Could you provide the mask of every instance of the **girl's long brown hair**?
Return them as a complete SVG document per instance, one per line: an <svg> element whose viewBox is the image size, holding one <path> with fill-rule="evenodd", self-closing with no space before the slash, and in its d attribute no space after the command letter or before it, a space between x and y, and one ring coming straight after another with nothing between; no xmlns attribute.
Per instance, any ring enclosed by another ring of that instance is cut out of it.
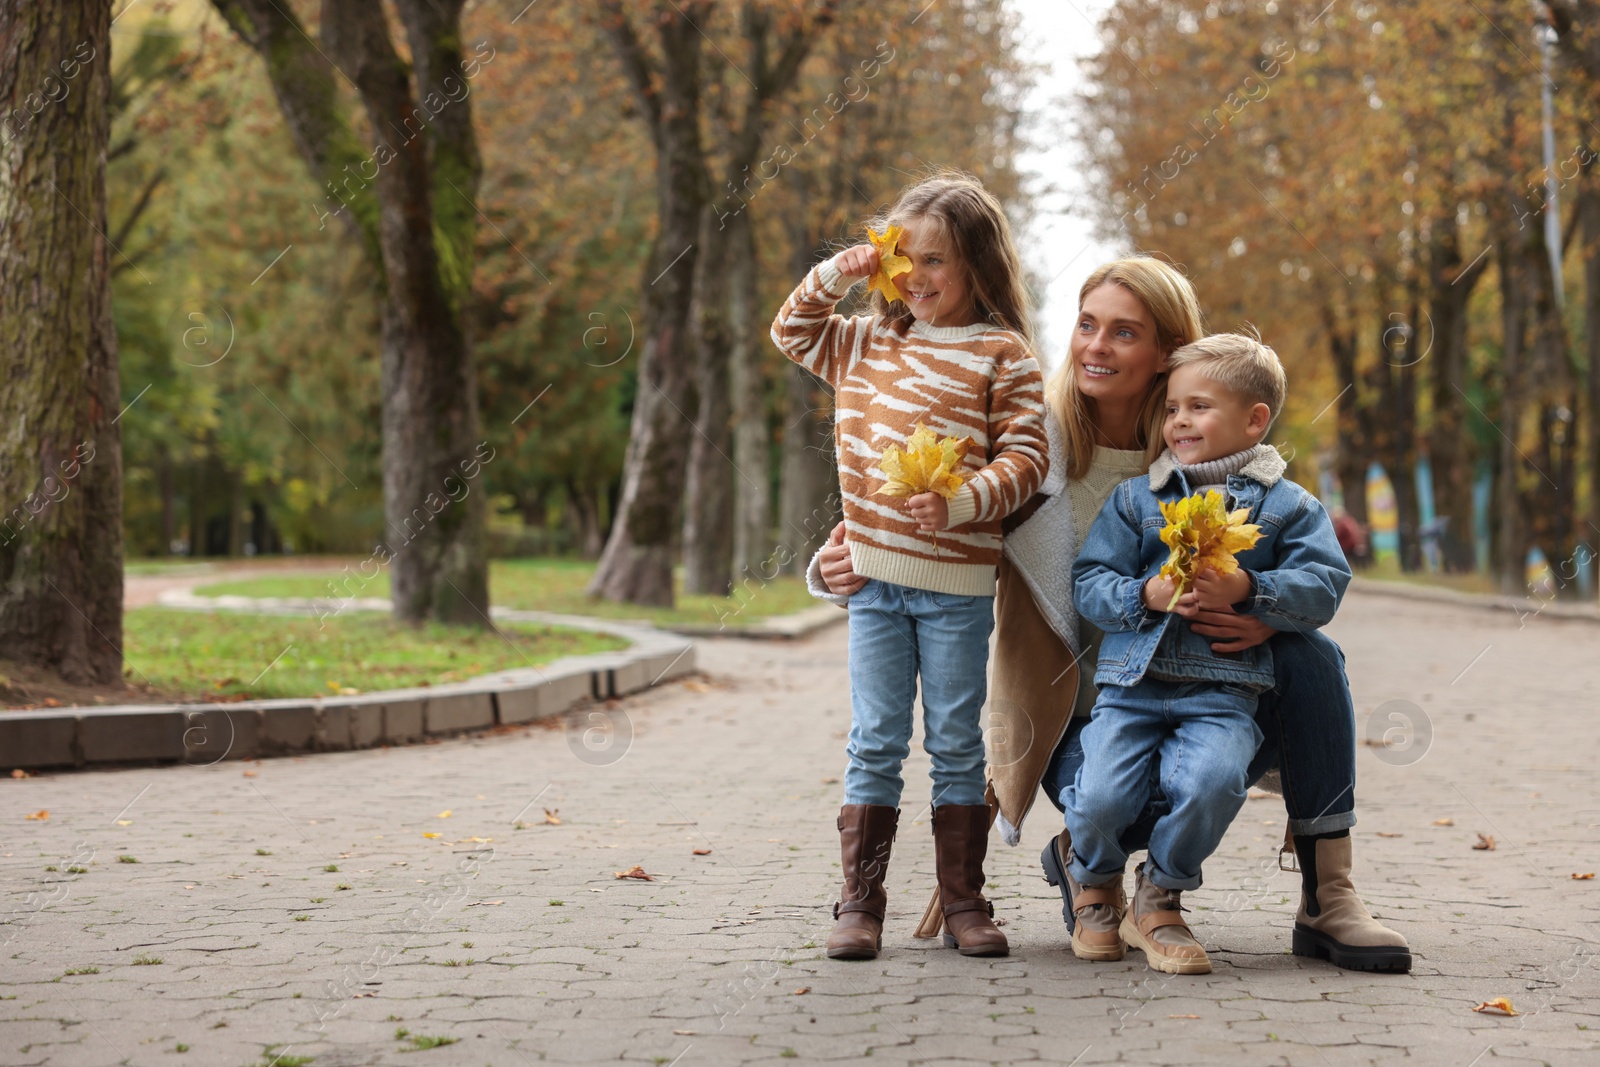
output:
<svg viewBox="0 0 1600 1067"><path fill-rule="evenodd" d="M1030 309L1020 261L1004 209L976 178L956 170L941 170L905 189L889 212L867 223L880 234L891 225L903 226L911 220L929 220L956 259L974 298L976 311L982 321L1010 329L1021 335L1031 350L1033 342ZM870 301L873 311L903 335L914 320L909 307L900 300L890 302L874 290Z"/></svg>
<svg viewBox="0 0 1600 1067"><path fill-rule="evenodd" d="M1138 298L1155 322L1158 345L1164 358L1176 349L1206 335L1203 319L1193 285L1176 267L1153 257L1140 255L1117 260L1096 269L1084 282L1079 293L1079 309L1092 291L1105 284L1118 284ZM1046 400L1064 433L1068 479L1083 478L1092 463L1097 446L1092 402L1077 388L1077 368L1069 343L1067 357L1046 383ZM1165 415L1167 370L1163 367L1155 376L1141 411L1139 446L1145 449L1148 461L1153 461L1162 448L1161 428Z"/></svg>

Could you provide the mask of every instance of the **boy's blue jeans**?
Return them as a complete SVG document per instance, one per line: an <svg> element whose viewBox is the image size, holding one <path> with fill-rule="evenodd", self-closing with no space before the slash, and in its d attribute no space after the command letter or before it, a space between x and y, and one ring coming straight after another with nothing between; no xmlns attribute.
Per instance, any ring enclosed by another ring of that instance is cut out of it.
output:
<svg viewBox="0 0 1600 1067"><path fill-rule="evenodd" d="M1072 840L1071 876L1087 886L1122 877L1129 856L1119 844L1124 831L1135 822L1152 796L1152 767L1159 755L1159 789L1169 807L1151 830L1146 877L1166 889L1188 890L1200 887L1202 863L1215 849L1246 799L1248 766L1263 737L1254 720L1257 693L1246 687L1210 681L1173 681L1147 677L1135 687L1104 685L1081 737L1084 760L1064 798L1065 818Z"/></svg>
<svg viewBox="0 0 1600 1067"><path fill-rule="evenodd" d="M986 698L989 637L994 625L993 596L963 596L927 591L872 579L849 600L849 658L853 711L844 784L844 804L899 805L903 788L901 767L909 752L919 674L921 681L926 751L931 756L934 806L985 804L984 745L980 713Z"/></svg>
<svg viewBox="0 0 1600 1067"><path fill-rule="evenodd" d="M1266 738L1253 759L1248 778L1252 784L1273 767L1280 768L1290 831L1297 835L1313 835L1349 828L1355 824L1355 717L1341 648L1322 631L1302 633L1283 632L1271 637L1276 686L1259 695L1255 717ZM1084 760L1080 733L1088 721L1082 716L1072 719L1043 777L1044 793L1058 809ZM1124 835L1121 845L1128 853L1145 847L1155 819L1167 810L1157 782L1152 783L1152 803Z"/></svg>

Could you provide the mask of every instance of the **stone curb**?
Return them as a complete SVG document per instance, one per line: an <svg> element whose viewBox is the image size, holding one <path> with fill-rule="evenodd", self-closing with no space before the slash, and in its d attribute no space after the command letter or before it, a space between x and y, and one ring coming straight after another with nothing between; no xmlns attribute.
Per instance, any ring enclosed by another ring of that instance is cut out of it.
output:
<svg viewBox="0 0 1600 1067"><path fill-rule="evenodd" d="M512 622L536 622L614 634L632 642L628 649L563 658L542 666L507 670L457 683L357 695L247 701L223 704L139 705L45 709L0 713L0 767L25 769L177 761L205 765L221 761L404 744L503 725L514 725L563 715L583 701L621 697L694 672L696 659L692 640L652 628L572 616L494 609L493 617ZM294 602L217 604L218 599L241 601L245 598L200 598L182 594L161 597L163 606L303 615L316 610ZM358 609L373 610L379 606L365 601Z"/></svg>
<svg viewBox="0 0 1600 1067"><path fill-rule="evenodd" d="M1600 609L1586 604L1545 600L1531 594L1522 598L1499 595L1465 593L1454 590L1357 577L1352 580L1350 591L1362 594L1449 605L1471 609L1510 612L1527 619L1542 617L1591 622L1600 622Z"/></svg>

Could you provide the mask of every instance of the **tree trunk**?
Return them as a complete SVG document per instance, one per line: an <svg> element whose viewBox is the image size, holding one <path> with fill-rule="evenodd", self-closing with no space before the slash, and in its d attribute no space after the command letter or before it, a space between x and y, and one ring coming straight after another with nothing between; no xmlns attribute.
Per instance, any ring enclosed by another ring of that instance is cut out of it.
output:
<svg viewBox="0 0 1600 1067"><path fill-rule="evenodd" d="M105 0L62 0L56 4L0 0L0 102L6 117L0 145L0 344L7 362L6 386L0 398L0 596L0 648L9 660L48 668L78 683L116 683L122 678L122 529L119 364L110 300L105 183L111 77L110 4ZM71 92L55 101L42 94L71 67Z"/></svg>
<svg viewBox="0 0 1600 1067"><path fill-rule="evenodd" d="M1578 541L1589 546L1591 561L1600 549L1600 189L1596 188L1594 171L1586 167L1579 190L1579 208L1582 222L1583 246L1587 373L1587 441L1584 465L1589 473L1588 517ZM1600 574L1600 561L1590 564Z"/></svg>
<svg viewBox="0 0 1600 1067"><path fill-rule="evenodd" d="M228 508L226 522L226 555L231 558L237 558L243 555L244 525L242 514L245 509L245 498L242 472L230 470L226 472L228 490Z"/></svg>
<svg viewBox="0 0 1600 1067"><path fill-rule="evenodd" d="M1357 522L1367 526L1366 474L1367 460L1359 444L1364 438L1357 378L1357 340L1354 332L1330 303L1323 308L1323 318L1340 392L1336 400L1337 436L1336 470L1340 483L1344 509Z"/></svg>
<svg viewBox="0 0 1600 1067"><path fill-rule="evenodd" d="M157 468L161 506L161 531L162 543L159 555L166 556L172 553L172 545L176 538L175 493L173 468L170 456L163 451L158 457Z"/></svg>
<svg viewBox="0 0 1600 1067"><path fill-rule="evenodd" d="M783 569L790 573L803 574L813 553L823 544L842 514L832 428L832 401L826 386L799 366L788 363L784 374L786 398L781 462L779 542L787 548L782 554Z"/></svg>
<svg viewBox="0 0 1600 1067"><path fill-rule="evenodd" d="M734 463L730 460L733 446L729 382L731 333L728 319L726 239L709 210L701 226L700 255L696 268L692 316L696 354L696 419L688 460L685 522L683 536L685 593L726 597L732 585Z"/></svg>
<svg viewBox="0 0 1600 1067"><path fill-rule="evenodd" d="M654 71L629 21L615 1L601 4L602 14L650 126L656 149L659 232L643 275L643 341L638 369L638 385L620 495L609 539L589 589L591 594L615 601L670 606L674 600L672 577L673 543L677 536L693 422L688 413L694 368L688 330L702 216L708 199L708 180L700 133L700 33L694 26L710 12L707 2L686 3L678 13L662 4L656 25L662 48L662 70Z"/></svg>
<svg viewBox="0 0 1600 1067"><path fill-rule="evenodd" d="M1512 244L1516 237L1500 242L1497 256L1500 278L1503 346L1498 459L1498 480L1495 492L1495 507L1497 520L1495 566L1501 591L1508 595L1521 595L1526 592L1525 549L1520 513L1522 504L1519 486L1522 461L1516 442L1519 430L1520 400L1519 380L1523 358L1524 328L1523 290L1518 250Z"/></svg>
<svg viewBox="0 0 1600 1067"><path fill-rule="evenodd" d="M759 264L748 212L742 212L730 224L728 276L732 347L730 353L733 406L735 413L733 462L740 475L735 484L734 548L733 559L735 574L759 573L772 549L770 541L771 504L770 493L769 423L767 418L765 365L770 354L757 287Z"/></svg>
<svg viewBox="0 0 1600 1067"><path fill-rule="evenodd" d="M410 622L433 620L477 626L489 625L484 495L469 484L496 455L480 435L476 381L464 314L470 294L480 162L472 123L468 79L495 56L479 48L468 60L460 44L461 0L400 0L396 5L409 43L410 67L396 54L382 6L351 0L326 0L322 9L322 49L313 44L292 11L274 0L212 0L240 37L262 56L289 130L314 179L333 191L325 207L357 236L385 287L380 321L384 507L395 617ZM377 142L370 151L355 134L338 101L333 62L355 83Z"/></svg>
<svg viewBox="0 0 1600 1067"><path fill-rule="evenodd" d="M1455 213L1450 212L1435 221L1430 256L1431 315L1433 351L1428 361L1432 376L1432 424L1427 446L1433 473L1438 516L1447 518L1441 548L1445 571L1464 574L1475 566L1473 485L1475 472L1475 448L1467 429L1467 305L1474 287L1487 269L1488 257L1483 257L1463 271Z"/></svg>

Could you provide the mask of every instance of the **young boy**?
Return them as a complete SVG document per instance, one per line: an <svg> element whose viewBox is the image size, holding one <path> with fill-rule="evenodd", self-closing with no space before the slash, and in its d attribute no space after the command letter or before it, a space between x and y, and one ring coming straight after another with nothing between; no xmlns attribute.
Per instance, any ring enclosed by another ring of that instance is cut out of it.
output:
<svg viewBox="0 0 1600 1067"><path fill-rule="evenodd" d="M1073 844L1067 874L1077 920L1072 941L1075 956L1093 960L1121 959L1128 943L1143 950L1150 966L1172 974L1210 973L1211 963L1181 917L1180 893L1201 885L1201 864L1217 846L1246 797L1248 764L1263 737L1254 720L1258 694L1274 684L1270 647L1265 643L1234 653L1213 652L1211 639L1194 634L1188 621L1201 610L1231 610L1255 615L1279 630L1315 630L1332 619L1351 576L1326 512L1309 492L1282 477L1287 464L1263 439L1284 401L1287 380L1274 351L1247 336L1220 333L1179 348L1170 358L1164 438L1167 448L1144 476L1121 483L1103 508L1073 568L1077 609L1106 633L1095 679L1100 694L1081 737L1085 760L1066 798L1066 821ZM1160 505L1210 489L1223 492L1227 509L1245 508L1262 533L1255 547L1237 554L1239 569L1226 576L1207 567L1170 609L1176 585L1157 574L1169 557ZM1156 779L1171 809L1159 818L1150 836L1148 861L1139 866L1131 909L1123 896L1122 877L1127 858L1118 840L1145 805Z"/></svg>

